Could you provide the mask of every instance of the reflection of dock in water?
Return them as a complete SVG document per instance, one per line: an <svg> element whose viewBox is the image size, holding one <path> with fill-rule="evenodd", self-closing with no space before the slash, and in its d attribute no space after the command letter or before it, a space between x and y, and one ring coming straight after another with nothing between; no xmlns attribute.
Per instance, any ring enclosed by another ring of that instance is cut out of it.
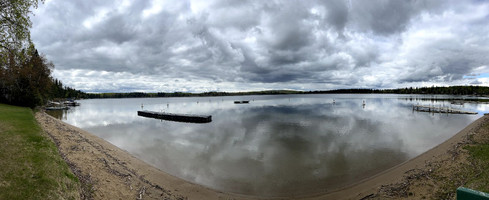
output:
<svg viewBox="0 0 489 200"><path fill-rule="evenodd" d="M426 106L420 105L413 105L413 111L424 112L440 113L461 114L477 114L477 112L473 112L460 110L447 107Z"/></svg>
<svg viewBox="0 0 489 200"><path fill-rule="evenodd" d="M166 120L183 122L198 123L208 123L212 121L212 116L208 115L199 115L181 114L177 114L161 112L147 111L138 111L138 116L160 119Z"/></svg>

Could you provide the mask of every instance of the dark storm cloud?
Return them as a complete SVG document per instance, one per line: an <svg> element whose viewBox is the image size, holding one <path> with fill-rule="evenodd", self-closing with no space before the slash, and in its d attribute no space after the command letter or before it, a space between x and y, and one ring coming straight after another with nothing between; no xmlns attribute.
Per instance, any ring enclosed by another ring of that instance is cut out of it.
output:
<svg viewBox="0 0 489 200"><path fill-rule="evenodd" d="M244 83L252 84L258 89L268 88L275 89L313 87L305 89L331 89L343 87L392 87L404 84L413 84L488 83L481 80L464 80L466 74L487 72L489 45L487 34L489 5L485 2L467 1L393 1L381 0L365 1L343 0L321 1L154 1L68 1L50 0L37 9L33 18L32 38L38 48L54 62L60 79L75 86L83 86L87 92L96 90L74 77L70 70L127 74L118 78L140 86L140 90L153 90L143 85L150 85L156 90L177 90L180 86L190 91L223 90L247 90ZM114 80L109 77L105 81L93 75L98 80L97 89L117 90L118 86L113 84ZM180 79L184 84L167 84L174 79ZM138 89L119 83L121 89ZM145 79L153 80L152 84L141 83ZM204 84L195 87L195 83Z"/></svg>
<svg viewBox="0 0 489 200"><path fill-rule="evenodd" d="M408 24L409 20L411 20L411 16L418 12L414 7L414 1L392 1L379 0L375 1L359 1L358 4L352 5L352 18L354 18L361 29L368 31L372 31L376 33L383 34L390 34L402 31L405 29Z"/></svg>
<svg viewBox="0 0 489 200"><path fill-rule="evenodd" d="M324 6L327 10L327 16L325 22L327 24L329 24L335 28L338 32L338 33L342 35L345 27L348 21L348 2L343 0L333 0L331 1L324 1L325 5Z"/></svg>

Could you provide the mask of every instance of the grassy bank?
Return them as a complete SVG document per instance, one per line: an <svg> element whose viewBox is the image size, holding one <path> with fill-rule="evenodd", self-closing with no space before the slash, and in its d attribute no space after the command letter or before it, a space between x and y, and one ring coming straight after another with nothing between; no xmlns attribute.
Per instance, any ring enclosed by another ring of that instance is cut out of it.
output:
<svg viewBox="0 0 489 200"><path fill-rule="evenodd" d="M455 155L452 159L459 159L458 164L450 167L443 166L435 170L432 177L439 182L440 186L438 191L435 194L435 198L451 198L455 197L456 189L461 186L481 191L488 193L489 191L489 123L486 123L474 134L468 136L467 140L464 144L460 145L459 150L452 151Z"/></svg>
<svg viewBox="0 0 489 200"><path fill-rule="evenodd" d="M68 166L60 156L55 145L41 129L34 118L32 110L28 108L0 104L0 199L80 199L80 193L79 191L80 183L70 170Z"/></svg>
<svg viewBox="0 0 489 200"><path fill-rule="evenodd" d="M469 146L466 148L469 152L471 156L473 170L469 171L473 178L466 183L466 187L469 187L484 192L489 193L489 141L488 143L471 146Z"/></svg>

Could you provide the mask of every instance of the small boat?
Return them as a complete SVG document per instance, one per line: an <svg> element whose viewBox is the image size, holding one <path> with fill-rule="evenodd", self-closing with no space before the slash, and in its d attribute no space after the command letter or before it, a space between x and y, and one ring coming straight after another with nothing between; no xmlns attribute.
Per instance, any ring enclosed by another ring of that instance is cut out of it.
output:
<svg viewBox="0 0 489 200"><path fill-rule="evenodd" d="M234 101L235 104L247 104L250 102L248 101Z"/></svg>
<svg viewBox="0 0 489 200"><path fill-rule="evenodd" d="M58 102L50 101L49 100L47 105L52 106L60 106L60 103Z"/></svg>
<svg viewBox="0 0 489 200"><path fill-rule="evenodd" d="M70 101L66 101L65 100L64 105L69 106L80 106L80 103L77 102L72 100L68 100Z"/></svg>
<svg viewBox="0 0 489 200"><path fill-rule="evenodd" d="M54 106L52 107L45 107L45 110L67 110L70 108L66 106Z"/></svg>
<svg viewBox="0 0 489 200"><path fill-rule="evenodd" d="M451 104L458 105L464 105L464 101L451 101Z"/></svg>

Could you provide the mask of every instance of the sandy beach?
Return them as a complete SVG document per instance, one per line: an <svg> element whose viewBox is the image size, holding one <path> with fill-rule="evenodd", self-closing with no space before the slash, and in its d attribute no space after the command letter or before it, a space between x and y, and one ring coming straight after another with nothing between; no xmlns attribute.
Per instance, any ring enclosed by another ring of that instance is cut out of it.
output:
<svg viewBox="0 0 489 200"><path fill-rule="evenodd" d="M62 156L83 184L81 199L207 199L265 199L265 198L245 196L220 192L181 179L168 174L136 158L125 151L94 135L83 130L65 123L42 112L37 112L36 118L43 129L55 142ZM325 194L312 194L300 198L305 199L350 199L377 198L387 195L385 191L392 187L404 183L409 175L418 170L429 170L430 163L449 158L454 155L450 152L465 140L467 136L476 132L483 124L488 122L489 116L484 116L475 121L448 140L426 152L412 159L390 169L353 185ZM272 199L296 199L299 197L277 198ZM416 192L422 193L424 188L420 187Z"/></svg>
<svg viewBox="0 0 489 200"><path fill-rule="evenodd" d="M46 133L50 135L58 147L60 153L84 185L82 199L191 199L245 199L235 195L221 193L183 180L170 175L155 168L134 157L127 152L94 135L83 130L65 123L42 112L37 112L36 118Z"/></svg>

